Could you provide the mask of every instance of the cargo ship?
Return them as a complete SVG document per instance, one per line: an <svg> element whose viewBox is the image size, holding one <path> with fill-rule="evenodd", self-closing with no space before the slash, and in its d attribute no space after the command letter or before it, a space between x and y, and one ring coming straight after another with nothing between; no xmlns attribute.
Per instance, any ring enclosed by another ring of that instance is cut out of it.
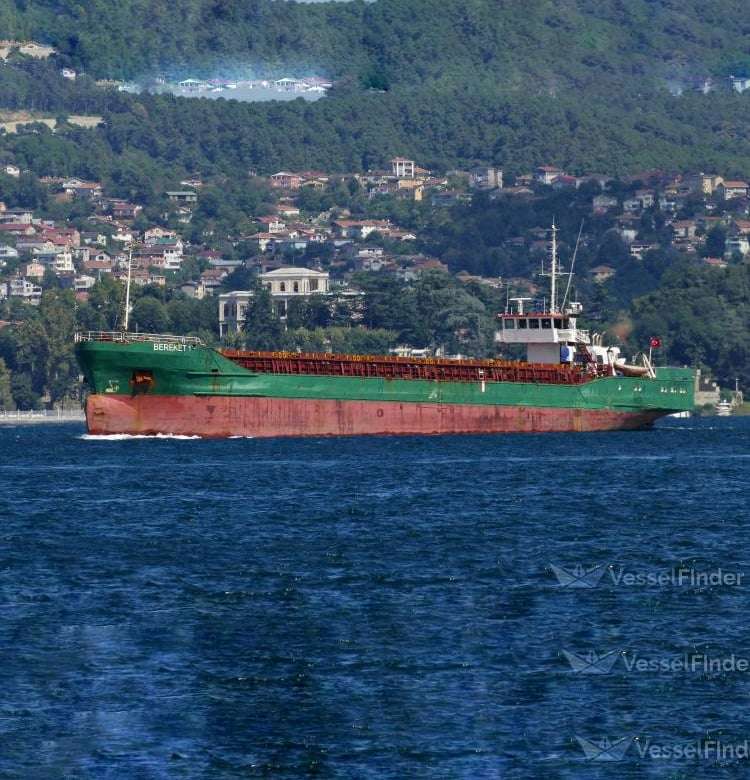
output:
<svg viewBox="0 0 750 780"><path fill-rule="evenodd" d="M536 308L523 298L509 300L506 312L499 314L495 341L501 345L524 345L526 361L343 355L323 353L263 352L208 347L194 337L127 332L88 332L76 334L76 353L90 391L86 403L87 428L91 434L165 434L212 437L332 436L386 434L457 434L592 431L647 428L659 417L694 409L694 371L686 368L655 367L647 354L629 364L615 347L605 347L598 336L578 328L579 302L557 304L554 242L550 302Z"/></svg>
<svg viewBox="0 0 750 780"><path fill-rule="evenodd" d="M644 428L661 416L693 409L693 371L661 367L641 376L627 376L611 363L570 363L421 359L369 356L255 352L210 348L191 338L149 334L87 332L78 334L76 349L90 391L86 404L87 428L91 434L167 434L213 437L333 436L375 434L429 434L615 430ZM541 333L556 337L567 334L563 324L547 314L503 318L505 326L518 329L537 319ZM543 321L556 322L545 331Z"/></svg>

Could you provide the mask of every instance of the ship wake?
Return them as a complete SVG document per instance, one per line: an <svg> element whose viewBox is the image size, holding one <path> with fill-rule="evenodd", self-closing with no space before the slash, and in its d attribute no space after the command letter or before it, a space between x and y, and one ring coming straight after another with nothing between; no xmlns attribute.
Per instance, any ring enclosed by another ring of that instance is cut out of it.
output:
<svg viewBox="0 0 750 780"><path fill-rule="evenodd" d="M189 435L167 434L161 433L146 435L148 434L87 434L79 435L79 439L87 441L117 441L143 439L157 439L180 440L196 440L205 438L197 435Z"/></svg>

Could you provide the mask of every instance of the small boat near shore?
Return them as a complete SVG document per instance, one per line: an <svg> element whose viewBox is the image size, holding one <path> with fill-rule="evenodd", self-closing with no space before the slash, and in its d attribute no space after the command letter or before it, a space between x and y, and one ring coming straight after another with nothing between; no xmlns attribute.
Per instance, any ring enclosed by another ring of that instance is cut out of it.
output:
<svg viewBox="0 0 750 780"><path fill-rule="evenodd" d="M715 408L717 416L723 417L727 417L732 415L734 407L731 402L726 400L722 400L716 404Z"/></svg>

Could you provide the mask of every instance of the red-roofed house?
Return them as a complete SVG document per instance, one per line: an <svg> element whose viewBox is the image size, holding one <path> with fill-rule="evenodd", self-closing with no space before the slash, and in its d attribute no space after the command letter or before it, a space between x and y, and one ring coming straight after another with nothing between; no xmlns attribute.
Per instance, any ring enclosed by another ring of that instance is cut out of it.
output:
<svg viewBox="0 0 750 780"><path fill-rule="evenodd" d="M94 277L99 278L104 274L112 274L112 263L108 261L98 260L89 260L83 264L83 270Z"/></svg>
<svg viewBox="0 0 750 780"><path fill-rule="evenodd" d="M284 231L286 228L286 224L276 216L264 216L256 219L267 233L278 233Z"/></svg>
<svg viewBox="0 0 750 780"><path fill-rule="evenodd" d="M139 212L142 211L142 206L122 201L116 201L110 204L110 211L113 217L116 219L132 220L136 218Z"/></svg>
<svg viewBox="0 0 750 780"><path fill-rule="evenodd" d="M746 181L725 181L719 185L718 190L724 200L729 200L737 198L744 198L748 196L748 184Z"/></svg>
<svg viewBox="0 0 750 780"><path fill-rule="evenodd" d="M269 178L271 186L276 188L288 190L299 190L302 184L302 176L298 174L284 171L281 171L270 176Z"/></svg>
<svg viewBox="0 0 750 780"><path fill-rule="evenodd" d="M686 240L691 240L695 238L697 225L694 220L676 220L671 225L677 239Z"/></svg>
<svg viewBox="0 0 750 780"><path fill-rule="evenodd" d="M8 224L0 224L0 232L20 236L34 236L36 233L34 226L30 224L14 223Z"/></svg>
<svg viewBox="0 0 750 780"><path fill-rule="evenodd" d="M387 220L337 220L332 224L337 235L342 238L348 238L355 237L363 239L375 231L384 232L388 232L391 228L391 223Z"/></svg>
<svg viewBox="0 0 750 780"><path fill-rule="evenodd" d="M94 199L101 197L103 191L101 183L83 181L79 179L69 179L63 183L63 189L66 193L75 197Z"/></svg>
<svg viewBox="0 0 750 780"><path fill-rule="evenodd" d="M598 283L602 283L606 281L610 278L615 275L616 271L614 268L606 265L598 265L590 270L590 273L594 282Z"/></svg>
<svg viewBox="0 0 750 780"><path fill-rule="evenodd" d="M731 225L731 232L736 235L749 236L750 234L750 220L734 219Z"/></svg>
<svg viewBox="0 0 750 780"><path fill-rule="evenodd" d="M564 171L562 169L552 166L539 166L535 172L535 180L541 184L550 185L558 178L564 175Z"/></svg>

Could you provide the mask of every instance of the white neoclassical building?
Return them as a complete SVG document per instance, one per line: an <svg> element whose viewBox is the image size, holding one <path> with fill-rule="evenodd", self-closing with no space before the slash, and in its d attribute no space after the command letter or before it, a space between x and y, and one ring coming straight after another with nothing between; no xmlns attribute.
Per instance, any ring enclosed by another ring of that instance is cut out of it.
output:
<svg viewBox="0 0 750 780"><path fill-rule="evenodd" d="M259 275L261 283L268 288L271 294L276 312L282 320L286 318L288 301L295 298L306 298L316 295L327 295L330 291L328 273L304 268L284 267ZM233 291L219 296L219 323L221 336L230 331L240 332L243 328L248 308L253 295L253 291Z"/></svg>
<svg viewBox="0 0 750 780"><path fill-rule="evenodd" d="M326 272L294 267L283 267L260 275L261 282L270 289L272 296L277 297L300 295L307 296L314 294L326 294L329 290L329 274Z"/></svg>

